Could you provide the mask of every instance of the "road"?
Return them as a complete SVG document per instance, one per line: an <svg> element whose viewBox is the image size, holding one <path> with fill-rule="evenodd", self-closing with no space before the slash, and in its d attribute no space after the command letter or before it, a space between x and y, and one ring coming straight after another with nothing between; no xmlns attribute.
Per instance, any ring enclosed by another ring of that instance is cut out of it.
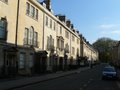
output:
<svg viewBox="0 0 120 90"><path fill-rule="evenodd" d="M113 80L101 80L101 66L97 66L93 68L85 71L76 73L68 76L62 77L55 79L47 81L32 85L19 88L13 89L16 90L120 90L119 85L119 83L117 81Z"/></svg>

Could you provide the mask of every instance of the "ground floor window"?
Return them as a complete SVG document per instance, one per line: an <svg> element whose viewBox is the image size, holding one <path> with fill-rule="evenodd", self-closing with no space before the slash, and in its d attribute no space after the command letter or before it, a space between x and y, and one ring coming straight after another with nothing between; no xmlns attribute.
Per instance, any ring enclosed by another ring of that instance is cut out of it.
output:
<svg viewBox="0 0 120 90"><path fill-rule="evenodd" d="M30 54L29 61L29 67L32 68L33 66L33 62L34 64L33 59L34 58L33 54Z"/></svg>
<svg viewBox="0 0 120 90"><path fill-rule="evenodd" d="M19 68L21 69L25 68L25 53L20 53L19 62Z"/></svg>

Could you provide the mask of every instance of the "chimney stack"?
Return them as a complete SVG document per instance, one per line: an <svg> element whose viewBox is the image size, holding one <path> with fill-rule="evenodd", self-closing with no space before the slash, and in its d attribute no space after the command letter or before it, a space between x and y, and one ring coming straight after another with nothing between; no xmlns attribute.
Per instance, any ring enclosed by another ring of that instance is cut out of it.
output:
<svg viewBox="0 0 120 90"><path fill-rule="evenodd" d="M73 23L72 25L71 23L71 29L75 28L74 27Z"/></svg>
<svg viewBox="0 0 120 90"><path fill-rule="evenodd" d="M46 7L50 12L51 10L51 1L49 0L44 0L45 5L46 3Z"/></svg>
<svg viewBox="0 0 120 90"><path fill-rule="evenodd" d="M68 20L67 19L66 24L70 29L71 23L71 22L72 21Z"/></svg>
<svg viewBox="0 0 120 90"><path fill-rule="evenodd" d="M59 14L59 15L56 16L58 17L60 21L65 22L66 22L66 16L64 15Z"/></svg>
<svg viewBox="0 0 120 90"><path fill-rule="evenodd" d="M76 30L74 28L73 30L74 34Z"/></svg>
<svg viewBox="0 0 120 90"><path fill-rule="evenodd" d="M79 31L76 32L79 34Z"/></svg>

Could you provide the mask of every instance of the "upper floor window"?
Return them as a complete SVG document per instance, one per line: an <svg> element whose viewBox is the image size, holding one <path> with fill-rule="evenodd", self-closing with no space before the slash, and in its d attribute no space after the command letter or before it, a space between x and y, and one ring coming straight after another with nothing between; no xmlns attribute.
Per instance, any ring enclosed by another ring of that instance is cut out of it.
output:
<svg viewBox="0 0 120 90"><path fill-rule="evenodd" d="M26 14L32 17L33 18L38 20L38 8L37 10L34 6L30 5L31 4L27 2L26 5Z"/></svg>
<svg viewBox="0 0 120 90"><path fill-rule="evenodd" d="M79 39L77 39L77 44L79 44Z"/></svg>
<svg viewBox="0 0 120 90"><path fill-rule="evenodd" d="M29 29L27 28L25 28L24 36L25 40L24 42L29 43L28 42L28 37ZM25 44L26 43L24 43L24 44Z"/></svg>
<svg viewBox="0 0 120 90"><path fill-rule="evenodd" d="M36 15L35 16L38 21L38 9L36 9Z"/></svg>
<svg viewBox="0 0 120 90"><path fill-rule="evenodd" d="M32 5L31 7L31 16L34 17L35 15L35 9Z"/></svg>
<svg viewBox="0 0 120 90"><path fill-rule="evenodd" d="M29 16L30 12L30 5L27 1L26 6L26 14L28 14Z"/></svg>
<svg viewBox="0 0 120 90"><path fill-rule="evenodd" d="M65 50L64 49L64 40L62 36L58 36L57 39L57 48L61 51Z"/></svg>
<svg viewBox="0 0 120 90"><path fill-rule="evenodd" d="M8 3L8 0L0 0L1 1L5 3Z"/></svg>
<svg viewBox="0 0 120 90"><path fill-rule="evenodd" d="M50 28L52 28L52 19L50 19Z"/></svg>
<svg viewBox="0 0 120 90"><path fill-rule="evenodd" d="M47 27L48 25L48 17L46 15L46 22L45 23Z"/></svg>
<svg viewBox="0 0 120 90"><path fill-rule="evenodd" d="M67 31L65 31L65 37L69 39L69 32Z"/></svg>
<svg viewBox="0 0 120 90"><path fill-rule="evenodd" d="M68 53L69 53L69 47L68 42L65 46L65 52Z"/></svg>
<svg viewBox="0 0 120 90"><path fill-rule="evenodd" d="M72 34L72 41L75 41L75 38Z"/></svg>
<svg viewBox="0 0 120 90"><path fill-rule="evenodd" d="M34 28L33 27L29 28L31 29L25 28L24 37L24 45L32 45L36 47L38 46L38 33L34 31Z"/></svg>
<svg viewBox="0 0 120 90"><path fill-rule="evenodd" d="M29 42L28 42L31 46L33 43L33 41L34 29L33 27L30 27L29 32Z"/></svg>
<svg viewBox="0 0 120 90"><path fill-rule="evenodd" d="M56 23L54 21L54 30L56 30Z"/></svg>
<svg viewBox="0 0 120 90"><path fill-rule="evenodd" d="M54 40L51 35L47 37L47 50L53 50L54 48Z"/></svg>
<svg viewBox="0 0 120 90"><path fill-rule="evenodd" d="M62 27L60 25L60 34L62 34Z"/></svg>
<svg viewBox="0 0 120 90"><path fill-rule="evenodd" d="M72 47L72 52L73 56L75 53L75 49L76 48Z"/></svg>
<svg viewBox="0 0 120 90"><path fill-rule="evenodd" d="M1 18L0 23L0 39L5 40L6 40L7 34L7 22L6 18Z"/></svg>
<svg viewBox="0 0 120 90"><path fill-rule="evenodd" d="M38 39L37 41L38 37L38 33L36 32L34 32L34 46L37 46L37 43Z"/></svg>

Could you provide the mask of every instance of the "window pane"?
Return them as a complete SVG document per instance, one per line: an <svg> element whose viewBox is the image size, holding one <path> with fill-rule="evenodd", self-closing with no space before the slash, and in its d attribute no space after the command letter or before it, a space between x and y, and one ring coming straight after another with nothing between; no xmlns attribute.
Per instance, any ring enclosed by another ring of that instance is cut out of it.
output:
<svg viewBox="0 0 120 90"><path fill-rule="evenodd" d="M50 28L52 28L52 19L50 19Z"/></svg>
<svg viewBox="0 0 120 90"><path fill-rule="evenodd" d="M27 44L28 44L28 30L29 32L28 28L25 28L24 37L24 45Z"/></svg>
<svg viewBox="0 0 120 90"><path fill-rule="evenodd" d="M34 46L37 46L37 41L38 35L37 37L38 33L36 32L34 32Z"/></svg>
<svg viewBox="0 0 120 90"><path fill-rule="evenodd" d="M6 35L7 27L7 20L5 18L1 18L0 23L0 39L6 39Z"/></svg>
<svg viewBox="0 0 120 90"><path fill-rule="evenodd" d="M74 55L75 54L75 50L73 46L72 48L72 54Z"/></svg>
<svg viewBox="0 0 120 90"><path fill-rule="evenodd" d="M30 54L29 63L29 67L32 68L34 63L33 60L33 54Z"/></svg>
<svg viewBox="0 0 120 90"><path fill-rule="evenodd" d="M24 38L28 38L28 28L25 28Z"/></svg>
<svg viewBox="0 0 120 90"><path fill-rule="evenodd" d="M31 16L34 17L35 15L35 9L32 5L31 7Z"/></svg>
<svg viewBox="0 0 120 90"><path fill-rule="evenodd" d="M75 38L72 34L72 41L75 41Z"/></svg>
<svg viewBox="0 0 120 90"><path fill-rule="evenodd" d="M19 66L20 69L25 68L25 54L24 53L20 53Z"/></svg>
<svg viewBox="0 0 120 90"><path fill-rule="evenodd" d="M56 30L56 23L54 21L54 30Z"/></svg>
<svg viewBox="0 0 120 90"><path fill-rule="evenodd" d="M8 1L9 0L5 0L6 4Z"/></svg>
<svg viewBox="0 0 120 90"><path fill-rule="evenodd" d="M38 19L38 10L36 8L36 19Z"/></svg>
<svg viewBox="0 0 120 90"><path fill-rule="evenodd" d="M48 26L48 17L46 15L46 26Z"/></svg>
<svg viewBox="0 0 120 90"><path fill-rule="evenodd" d="M33 41L34 29L32 26L29 31L29 38L28 36L29 40L29 44L32 45L33 45Z"/></svg>
<svg viewBox="0 0 120 90"><path fill-rule="evenodd" d="M62 34L62 27L60 25L60 34Z"/></svg>
<svg viewBox="0 0 120 90"><path fill-rule="evenodd" d="M66 38L70 39L69 38L69 32L67 31L65 31L65 34Z"/></svg>
<svg viewBox="0 0 120 90"><path fill-rule="evenodd" d="M29 16L30 12L30 5L27 1L26 6L26 14L28 14Z"/></svg>
<svg viewBox="0 0 120 90"><path fill-rule="evenodd" d="M0 20L0 28L4 28L4 21Z"/></svg>
<svg viewBox="0 0 120 90"><path fill-rule="evenodd" d="M49 42L51 46L52 44L52 36L50 34L50 42Z"/></svg>

